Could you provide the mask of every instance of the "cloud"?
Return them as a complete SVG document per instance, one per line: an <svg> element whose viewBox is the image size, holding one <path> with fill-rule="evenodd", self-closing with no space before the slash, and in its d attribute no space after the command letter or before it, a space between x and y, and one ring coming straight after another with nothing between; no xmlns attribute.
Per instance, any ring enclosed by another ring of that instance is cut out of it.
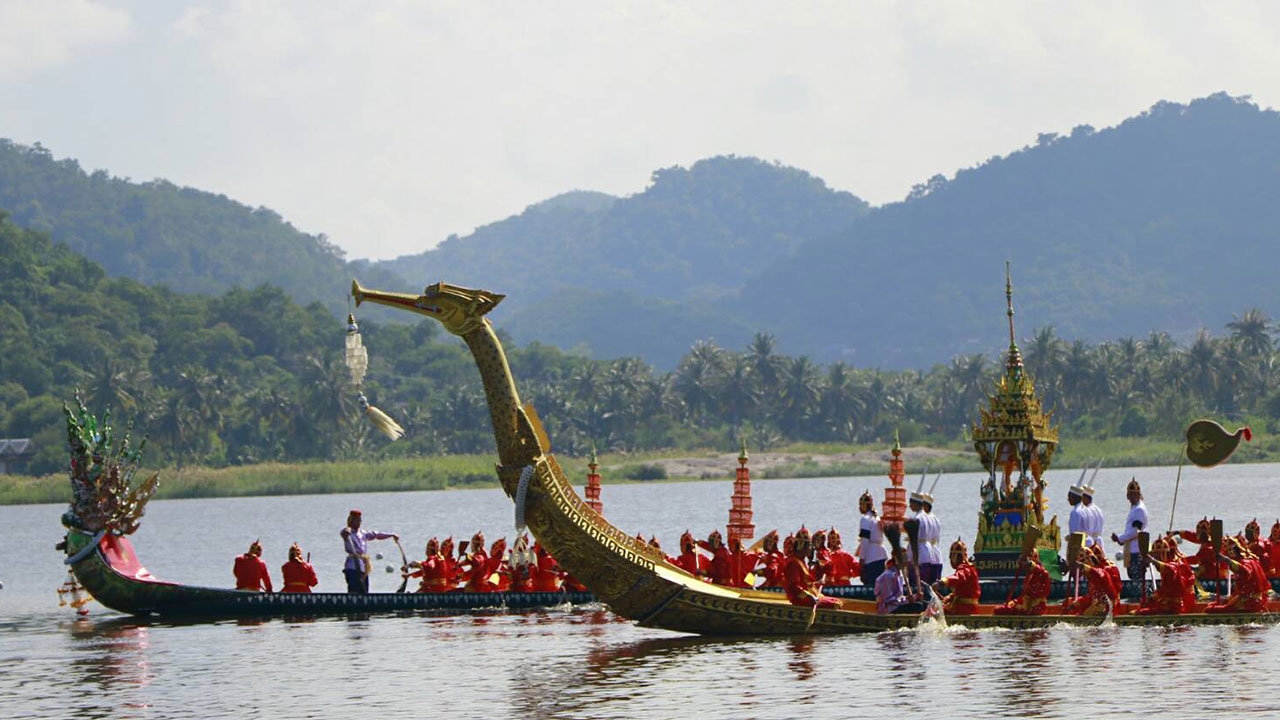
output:
<svg viewBox="0 0 1280 720"><path fill-rule="evenodd" d="M73 62L79 54L98 46L123 42L129 38L131 22L127 12L90 0L8 0L0 4L0 81L7 82L18 80L47 69Z"/></svg>

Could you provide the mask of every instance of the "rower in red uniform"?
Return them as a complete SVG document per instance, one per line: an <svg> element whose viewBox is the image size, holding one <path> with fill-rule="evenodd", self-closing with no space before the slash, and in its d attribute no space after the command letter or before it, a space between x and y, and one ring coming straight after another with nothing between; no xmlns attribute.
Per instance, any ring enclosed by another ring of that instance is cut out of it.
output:
<svg viewBox="0 0 1280 720"><path fill-rule="evenodd" d="M829 554L827 571L827 583L832 586L846 586L852 584L852 578L858 576L860 570L860 566L856 558L842 547L842 539L840 533L833 527L828 533Z"/></svg>
<svg viewBox="0 0 1280 720"><path fill-rule="evenodd" d="M779 537L776 530L770 530L762 540L762 555L760 559L763 566L761 572L763 579L762 587L782 587L783 575L787 557L778 549Z"/></svg>
<svg viewBox="0 0 1280 720"><path fill-rule="evenodd" d="M655 536L651 536L648 543L654 550L661 554L664 559L669 563L673 565L677 565L677 558L665 553L662 549L659 539Z"/></svg>
<svg viewBox="0 0 1280 720"><path fill-rule="evenodd" d="M1191 604L1187 606L1188 594L1188 577L1184 570L1184 564L1175 557L1173 548L1176 544L1173 537L1157 539L1150 548L1150 563L1160 574L1160 583L1156 590L1147 596L1135 613L1141 615L1174 615L1186 612L1193 612L1195 604L1193 590L1190 596Z"/></svg>
<svg viewBox="0 0 1280 720"><path fill-rule="evenodd" d="M1195 568L1197 580L1217 580L1225 577L1224 568L1225 563L1220 562L1213 548L1210 535L1210 523L1207 516L1197 523L1194 531L1180 531L1177 535L1185 540L1199 543L1199 549L1190 561Z"/></svg>
<svg viewBox="0 0 1280 720"><path fill-rule="evenodd" d="M1082 550L1078 563L1082 566L1084 575L1088 584L1088 593L1076 599L1074 603L1064 601L1064 613L1087 616L1104 615L1110 610L1118 607L1119 590L1120 586L1113 578L1118 577L1118 572L1112 572L1113 566L1107 561L1101 545L1095 545Z"/></svg>
<svg viewBox="0 0 1280 720"><path fill-rule="evenodd" d="M793 537L791 552L788 556L784 570L784 590L789 601L794 605L805 607L832 608L837 607L841 604L838 599L822 595L820 586L809 567L807 558L811 550L811 541L809 531L802 527Z"/></svg>
<svg viewBox="0 0 1280 720"><path fill-rule="evenodd" d="M1248 549L1260 562L1264 570L1271 574L1268 570L1272 551L1271 542L1268 538L1260 537L1260 526L1255 517L1246 526L1244 531L1245 541Z"/></svg>
<svg viewBox="0 0 1280 720"><path fill-rule="evenodd" d="M1051 586L1051 577L1034 552L1021 558L1020 562L1024 576L1022 591L1018 598L1010 600L994 609L994 615L1044 615Z"/></svg>
<svg viewBox="0 0 1280 720"><path fill-rule="evenodd" d="M235 558L233 569L237 590L244 590L273 592L272 584L266 564L261 558L262 548L259 541L255 540L249 547L247 552Z"/></svg>
<svg viewBox="0 0 1280 720"><path fill-rule="evenodd" d="M1247 613L1266 612L1271 590L1270 583L1261 564L1239 538L1226 538L1224 542L1227 552L1225 559L1236 575L1233 594L1224 600L1210 604L1205 610L1210 613Z"/></svg>
<svg viewBox="0 0 1280 720"><path fill-rule="evenodd" d="M294 543L289 550L289 559L282 567L283 593L312 593L311 588L318 584L318 578L312 565L303 559L303 552L298 544Z"/></svg>
<svg viewBox="0 0 1280 720"><path fill-rule="evenodd" d="M441 545L437 538L432 537L427 543L425 549L425 558L421 561L414 561L410 563L410 567L417 567L415 571L410 573L410 577L421 577L417 593L444 593L453 589L452 575L449 561L442 552Z"/></svg>
<svg viewBox="0 0 1280 720"><path fill-rule="evenodd" d="M496 586L490 580L489 557L485 549L485 538L482 532L478 531L472 538L469 545L470 551L461 565L465 570L467 578L463 590L467 592L488 593L496 590Z"/></svg>
<svg viewBox="0 0 1280 720"><path fill-rule="evenodd" d="M687 529L680 539L680 548L681 552L675 564L696 577L702 577L706 575L707 567L707 560L697 552L697 544L691 533Z"/></svg>
<svg viewBox="0 0 1280 720"><path fill-rule="evenodd" d="M825 530L820 529L813 532L811 538L812 548L810 562L811 568L820 581L826 582L825 576L831 553L827 543L827 534Z"/></svg>
<svg viewBox="0 0 1280 720"><path fill-rule="evenodd" d="M539 543L535 542L534 547L534 552L536 559L536 568L533 572L533 588L535 592L560 592L563 575L554 559Z"/></svg>
<svg viewBox="0 0 1280 720"><path fill-rule="evenodd" d="M509 590L511 582L511 569L507 555L505 537L496 539L491 545L488 556L488 573L487 577L490 583L494 587L494 591L503 592Z"/></svg>
<svg viewBox="0 0 1280 720"><path fill-rule="evenodd" d="M698 546L711 553L711 557L707 565L707 577L711 583L726 586L734 586L733 570L730 552L723 542L721 533L717 530L713 530L709 535L706 541L699 541Z"/></svg>
<svg viewBox="0 0 1280 720"><path fill-rule="evenodd" d="M531 592L533 588L533 575L536 569L536 558L529 545L529 538L527 534L521 534L516 540L511 551L509 563L511 571L511 579L510 590L514 592Z"/></svg>
<svg viewBox="0 0 1280 720"><path fill-rule="evenodd" d="M978 572L967 555L967 546L962 539L957 539L950 547L950 563L955 573L936 584L950 587L951 593L943 600L945 614L960 616L974 614L980 599L981 591Z"/></svg>
<svg viewBox="0 0 1280 720"><path fill-rule="evenodd" d="M743 588L754 587L754 577L761 553L744 550L740 538L736 536L731 536L729 543L730 576L733 586Z"/></svg>

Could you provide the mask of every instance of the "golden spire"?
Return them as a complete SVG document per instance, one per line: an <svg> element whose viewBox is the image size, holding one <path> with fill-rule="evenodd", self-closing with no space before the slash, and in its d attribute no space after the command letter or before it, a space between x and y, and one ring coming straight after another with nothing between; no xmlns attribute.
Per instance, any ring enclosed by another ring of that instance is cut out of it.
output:
<svg viewBox="0 0 1280 720"><path fill-rule="evenodd" d="M1008 358L1006 365L1007 375L1014 378L1022 376L1023 364L1019 349L1016 344L1016 338L1014 326L1014 312L1012 300L1012 293L1010 261L1006 260L1006 295L1010 342Z"/></svg>

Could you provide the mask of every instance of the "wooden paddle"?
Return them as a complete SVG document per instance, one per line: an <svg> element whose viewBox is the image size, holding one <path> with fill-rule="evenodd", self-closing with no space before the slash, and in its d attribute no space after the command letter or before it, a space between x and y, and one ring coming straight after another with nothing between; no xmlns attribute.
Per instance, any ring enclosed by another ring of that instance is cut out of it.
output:
<svg viewBox="0 0 1280 720"><path fill-rule="evenodd" d="M1223 536L1223 520L1216 518L1210 521L1210 540L1214 553L1214 560L1215 564L1219 564L1219 557L1221 557ZM1221 584L1219 577L1219 581L1215 583L1215 595L1216 601L1221 601ZM1228 573L1231 572L1228 565Z"/></svg>
<svg viewBox="0 0 1280 720"><path fill-rule="evenodd" d="M1028 524L1024 532L1023 542L1013 580L1010 585L1006 602L1012 601L1015 587L1021 576L1022 564L1022 560L1028 557L1035 551L1035 547L1041 535L1042 531L1038 526Z"/></svg>
<svg viewBox="0 0 1280 720"><path fill-rule="evenodd" d="M407 584L409 576L408 571L408 565L407 556L398 538L394 538L394 542L398 549L402 557L402 582L396 592L398 594L406 592Z"/></svg>
<svg viewBox="0 0 1280 720"><path fill-rule="evenodd" d="M1067 554L1068 566L1073 577L1073 589L1072 598L1078 597L1080 574L1078 563L1080 554L1083 548L1086 535L1083 531L1069 534L1068 539Z"/></svg>

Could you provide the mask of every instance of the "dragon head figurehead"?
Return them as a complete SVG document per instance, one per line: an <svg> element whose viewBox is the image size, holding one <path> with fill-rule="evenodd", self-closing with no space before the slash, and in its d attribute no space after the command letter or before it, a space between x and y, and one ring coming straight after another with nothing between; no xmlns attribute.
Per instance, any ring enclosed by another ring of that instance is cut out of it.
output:
<svg viewBox="0 0 1280 720"><path fill-rule="evenodd" d="M489 312L504 299L505 295L455 286L440 282L427 286L421 295L375 291L361 287L358 282L353 280L351 293L357 305L367 301L398 308L435 318L452 334L462 336L482 326L486 322L483 316Z"/></svg>

